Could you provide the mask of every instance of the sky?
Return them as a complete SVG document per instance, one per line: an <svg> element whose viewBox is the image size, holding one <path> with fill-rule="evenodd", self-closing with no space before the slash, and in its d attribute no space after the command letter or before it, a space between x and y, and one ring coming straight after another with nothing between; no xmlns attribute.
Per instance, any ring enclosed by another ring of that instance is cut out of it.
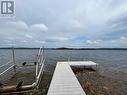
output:
<svg viewBox="0 0 127 95"><path fill-rule="evenodd" d="M90 48L127 48L127 0L15 0L15 13L14 17L7 18L5 17L0 17L0 47L13 47L11 46L20 47L39 47L43 46L48 47L59 47Z"/></svg>

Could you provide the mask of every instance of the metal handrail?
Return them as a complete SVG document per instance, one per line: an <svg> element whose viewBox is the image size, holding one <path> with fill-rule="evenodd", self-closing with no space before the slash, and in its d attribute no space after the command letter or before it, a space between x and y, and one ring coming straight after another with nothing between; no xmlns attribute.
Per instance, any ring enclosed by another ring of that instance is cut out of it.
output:
<svg viewBox="0 0 127 95"><path fill-rule="evenodd" d="M1 73L0 72L0 77L2 75L13 67L15 72L16 72L16 69L15 58L14 48L12 48L12 52L13 54L12 58L14 64L9 67ZM0 66L0 68L1 68L7 65L12 62L12 61L11 61L7 62L7 63Z"/></svg>
<svg viewBox="0 0 127 95"><path fill-rule="evenodd" d="M41 68L36 79L36 86L38 86L40 82L41 75L43 74L44 68L44 63L43 65L42 63ZM44 61L43 60L43 62L44 62Z"/></svg>
<svg viewBox="0 0 127 95"><path fill-rule="evenodd" d="M35 82L30 85L21 86L21 88L20 89L16 89L16 88L17 87L13 86L9 88L5 88L7 87L1 89L2 91L2 93L11 92L16 92L21 91L19 92L26 90L31 90L35 88L38 89L40 81L41 81L41 75L43 74L44 68L44 61L45 63L44 57L44 53L42 48L40 48L38 52L37 62L36 67L36 71L35 69L36 73L36 78ZM15 64L14 64L0 74L1 76L3 74L12 68L15 67Z"/></svg>
<svg viewBox="0 0 127 95"><path fill-rule="evenodd" d="M10 61L0 66L0 68L1 68L7 65L13 61Z"/></svg>
<svg viewBox="0 0 127 95"><path fill-rule="evenodd" d="M37 64L36 64L36 81L35 81L35 85L38 86L40 82L40 79L41 77L40 77L42 74L44 69L44 62L46 61L44 60L44 52L43 52L44 51L43 48L40 48L38 53L38 60L37 60ZM40 66L40 70L39 70L39 66ZM39 71L38 70L39 70Z"/></svg>
<svg viewBox="0 0 127 95"><path fill-rule="evenodd" d="M0 72L0 77L2 75L9 70L15 66L16 65L13 65L11 66L5 70L1 73Z"/></svg>
<svg viewBox="0 0 127 95"><path fill-rule="evenodd" d="M36 70L36 76L37 78L39 67L39 66L41 59L40 60L42 52L42 48L40 48L37 55L37 59Z"/></svg>

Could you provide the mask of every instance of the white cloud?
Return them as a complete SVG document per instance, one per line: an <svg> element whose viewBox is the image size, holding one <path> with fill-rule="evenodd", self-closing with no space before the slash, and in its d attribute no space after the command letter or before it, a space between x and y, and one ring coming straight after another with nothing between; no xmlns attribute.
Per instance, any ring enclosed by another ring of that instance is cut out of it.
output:
<svg viewBox="0 0 127 95"><path fill-rule="evenodd" d="M46 25L42 24L33 24L35 25L31 25L30 29L31 27L31 31L36 31L34 32L39 31L45 32L49 29L48 28Z"/></svg>
<svg viewBox="0 0 127 95"><path fill-rule="evenodd" d="M68 41L69 39L70 38L62 37L58 36L60 37L56 36L55 36L53 37L48 38L53 41L60 42Z"/></svg>
<svg viewBox="0 0 127 95"><path fill-rule="evenodd" d="M123 36L119 38L121 39L119 40L127 40L127 38Z"/></svg>
<svg viewBox="0 0 127 95"><path fill-rule="evenodd" d="M6 23L7 27L12 28L10 29L14 28L12 29L24 30L28 30L28 25L22 21L21 20L19 21L7 21Z"/></svg>
<svg viewBox="0 0 127 95"><path fill-rule="evenodd" d="M45 41L36 40L33 42L41 44L45 44L47 42Z"/></svg>
<svg viewBox="0 0 127 95"><path fill-rule="evenodd" d="M29 41L23 40L20 42L27 43Z"/></svg>
<svg viewBox="0 0 127 95"><path fill-rule="evenodd" d="M74 20L74 19L70 21L70 26L68 27L71 27L73 29L82 29L83 27L81 23L77 20Z"/></svg>
<svg viewBox="0 0 127 95"><path fill-rule="evenodd" d="M102 41L101 40L97 40L91 41L93 40L87 40L86 43L91 44L98 44Z"/></svg>
<svg viewBox="0 0 127 95"><path fill-rule="evenodd" d="M37 39L38 41L38 36L40 36L40 37L44 35L42 33L41 36L39 32L41 31L43 32L48 30L47 26L43 24L33 24L29 25L24 22L20 20L21 21L8 21L0 23L1 24L0 29L0 33L1 39L0 37L1 43L3 43L10 46L12 44L17 44L17 46L19 45L23 45L23 43L35 42L33 41ZM31 43L30 46L32 45Z"/></svg>
<svg viewBox="0 0 127 95"><path fill-rule="evenodd" d="M8 40L4 40L5 42L10 43L12 41Z"/></svg>
<svg viewBox="0 0 127 95"><path fill-rule="evenodd" d="M29 34L25 34L26 37L31 39L34 38L30 35Z"/></svg>
<svg viewBox="0 0 127 95"><path fill-rule="evenodd" d="M111 47L115 48L119 48L122 47L126 48L127 46L127 38L123 36L121 36L121 37L117 39L105 40L87 40L84 45L84 46L89 47L94 47L92 46L96 47L109 48L113 48Z"/></svg>
<svg viewBox="0 0 127 95"><path fill-rule="evenodd" d="M35 46L40 45L44 43L48 46L71 46L82 47L86 46L95 47L126 47L127 30L127 25L126 21L127 17L127 0L68 0L52 0L54 1L48 0L38 0L38 2L29 0L19 0L18 2L17 0L16 11L17 9L16 15L16 19L19 19L19 21L15 20L16 21L11 21L7 19L7 22L4 22L4 19L0 24L0 36L1 44L3 40L11 40L10 41L10 43L15 40L17 41L15 43L19 44L18 41L26 40L26 41L30 43L28 44L33 46L33 41ZM9 43L8 41L6 42Z"/></svg>
<svg viewBox="0 0 127 95"><path fill-rule="evenodd" d="M121 36L120 38L112 40L113 44L116 44L120 46L120 45L125 46L123 45L127 46L127 37Z"/></svg>

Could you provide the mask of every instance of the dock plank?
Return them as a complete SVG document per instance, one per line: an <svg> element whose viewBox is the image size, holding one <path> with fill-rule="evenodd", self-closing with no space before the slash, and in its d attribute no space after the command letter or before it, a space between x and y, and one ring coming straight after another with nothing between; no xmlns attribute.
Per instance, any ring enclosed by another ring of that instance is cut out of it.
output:
<svg viewBox="0 0 127 95"><path fill-rule="evenodd" d="M67 62L61 63L63 62L58 62L56 66L52 80L48 91L47 95L86 95L80 84L77 79L71 68L69 63Z"/></svg>

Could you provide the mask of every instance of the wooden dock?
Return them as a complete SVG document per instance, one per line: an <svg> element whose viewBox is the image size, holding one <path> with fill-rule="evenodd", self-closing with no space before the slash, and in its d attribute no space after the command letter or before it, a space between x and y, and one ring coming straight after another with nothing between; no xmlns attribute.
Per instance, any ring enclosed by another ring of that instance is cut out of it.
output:
<svg viewBox="0 0 127 95"><path fill-rule="evenodd" d="M97 66L98 64L92 61L70 61L67 63L71 66L77 66L75 67L84 66L89 66L87 67L92 66ZM65 63L67 62L63 62L61 63Z"/></svg>
<svg viewBox="0 0 127 95"><path fill-rule="evenodd" d="M48 93L47 95L86 95L83 89L77 79L70 66L72 65L75 66L84 65L82 66L87 65L85 66L89 65L88 66L92 65L96 65L96 63L90 61L86 61L80 62L82 61L78 62L80 61L77 61L73 62L58 62L56 66L54 74L49 88Z"/></svg>

